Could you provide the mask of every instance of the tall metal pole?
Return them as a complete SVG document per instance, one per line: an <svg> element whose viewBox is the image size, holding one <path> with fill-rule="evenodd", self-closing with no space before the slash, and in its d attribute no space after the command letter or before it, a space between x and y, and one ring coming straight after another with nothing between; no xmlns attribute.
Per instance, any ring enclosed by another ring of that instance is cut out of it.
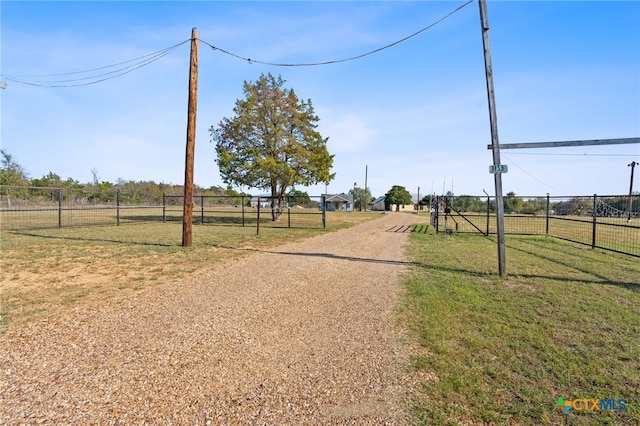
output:
<svg viewBox="0 0 640 426"><path fill-rule="evenodd" d="M486 80L489 109L493 159L493 165L500 165L500 153L494 92L493 79L493 74L490 51L489 38L489 27L487 17L486 0L479 0L480 13L484 55ZM497 223L498 249L498 259L499 273L502 278L506 278L506 261L505 246L504 223L504 206L503 201L502 178L501 173L495 173L494 177L497 213L496 217Z"/></svg>
<svg viewBox="0 0 640 426"><path fill-rule="evenodd" d="M183 218L182 247L192 247L192 224L194 181L194 158L195 144L196 122L197 100L198 64L198 43L199 33L196 27L192 28L189 79L188 112L186 144L185 171Z"/></svg>
<svg viewBox="0 0 640 426"><path fill-rule="evenodd" d="M630 180L629 197L628 218L628 222L631 222L633 203L632 204L633 191L633 187L634 169L637 164L639 164L634 161L632 161L628 166L632 167L631 168L631 176Z"/></svg>
<svg viewBox="0 0 640 426"><path fill-rule="evenodd" d="M354 183L353 196L352 211L356 212L355 211L356 193L356 187L357 183L355 181Z"/></svg>
<svg viewBox="0 0 640 426"><path fill-rule="evenodd" d="M365 165L365 184L364 188L365 190L365 194L368 187L368 165ZM364 210L366 213L367 209L367 205L370 200L367 200L364 206ZM361 206L362 207L362 204L361 202ZM361 208L361 210L363 209Z"/></svg>

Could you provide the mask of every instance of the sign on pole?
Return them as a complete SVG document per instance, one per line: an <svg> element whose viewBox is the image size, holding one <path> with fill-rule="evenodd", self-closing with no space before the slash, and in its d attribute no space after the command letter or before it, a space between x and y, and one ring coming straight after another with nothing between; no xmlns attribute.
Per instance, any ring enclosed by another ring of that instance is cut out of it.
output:
<svg viewBox="0 0 640 426"><path fill-rule="evenodd" d="M508 166L506 165L498 164L494 164L489 166L489 172L492 174L498 174L507 173L508 171Z"/></svg>

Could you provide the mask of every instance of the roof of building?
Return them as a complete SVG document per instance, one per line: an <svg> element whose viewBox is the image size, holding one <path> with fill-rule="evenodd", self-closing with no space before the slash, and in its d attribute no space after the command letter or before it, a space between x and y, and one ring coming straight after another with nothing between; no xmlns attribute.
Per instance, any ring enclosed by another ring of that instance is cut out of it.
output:
<svg viewBox="0 0 640 426"><path fill-rule="evenodd" d="M353 197L351 194L347 194L341 193L343 194L325 194L325 201L331 202L340 201L345 202L349 202L349 203L353 202Z"/></svg>

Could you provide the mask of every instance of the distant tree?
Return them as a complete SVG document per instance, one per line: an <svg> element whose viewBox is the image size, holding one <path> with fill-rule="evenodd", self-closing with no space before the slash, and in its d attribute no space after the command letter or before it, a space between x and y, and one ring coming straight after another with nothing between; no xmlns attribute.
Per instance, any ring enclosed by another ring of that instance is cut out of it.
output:
<svg viewBox="0 0 640 426"><path fill-rule="evenodd" d="M0 149L0 185L17 186L28 186L29 182L28 174L24 167L17 162L6 150Z"/></svg>
<svg viewBox="0 0 640 426"><path fill-rule="evenodd" d="M260 76L257 82L244 82L244 99L237 100L234 110L236 115L232 118L223 118L218 127L210 126L212 141L216 143L217 161L222 179L225 183L256 188L270 191L272 199L272 219L277 220L284 195L289 187L296 185L306 186L323 182L328 184L335 175L330 173L333 163L333 156L327 151L327 140L316 130L318 119L310 100L306 102L299 100L293 89L283 88L285 81L280 76L276 78L270 74Z"/></svg>
<svg viewBox="0 0 640 426"><path fill-rule="evenodd" d="M356 187L348 192L354 196L354 209L358 209L360 211L366 209L368 204L372 202L373 198L369 189L365 188Z"/></svg>
<svg viewBox="0 0 640 426"><path fill-rule="evenodd" d="M547 203L546 198L537 197L539 198L531 199L524 201L522 209L522 213L536 215L542 215L546 214L546 205Z"/></svg>
<svg viewBox="0 0 640 426"><path fill-rule="evenodd" d="M88 185L84 188L87 189L92 193L88 197L88 201L93 204L108 203L115 201L116 196L116 192L113 184L107 181L102 181L97 186L93 185Z"/></svg>
<svg viewBox="0 0 640 426"><path fill-rule="evenodd" d="M293 189L287 194L290 203L295 204L308 205L312 202L307 192L302 191Z"/></svg>
<svg viewBox="0 0 640 426"><path fill-rule="evenodd" d="M507 192L507 194L503 204L505 214L506 213L520 213L523 207L523 202L522 198L516 197L516 195L513 191Z"/></svg>
<svg viewBox="0 0 640 426"><path fill-rule="evenodd" d="M475 197L467 195L461 195L456 197L455 196L455 201L454 206L457 210L461 212L474 211L479 211L476 206L480 204L480 200Z"/></svg>
<svg viewBox="0 0 640 426"><path fill-rule="evenodd" d="M391 205L396 204L396 211L399 211L399 205L403 205L412 204L412 199L411 195L404 186L394 185L389 192L385 193L385 204Z"/></svg>
<svg viewBox="0 0 640 426"><path fill-rule="evenodd" d="M50 171L48 174L39 179L32 179L31 186L37 187L41 187L58 188L62 187L62 180L60 176Z"/></svg>
<svg viewBox="0 0 640 426"><path fill-rule="evenodd" d="M240 192L235 190L229 185L225 190L224 188L224 193L225 197L229 197L231 202L236 205L241 205L244 199L248 203L250 203L251 195L247 193Z"/></svg>

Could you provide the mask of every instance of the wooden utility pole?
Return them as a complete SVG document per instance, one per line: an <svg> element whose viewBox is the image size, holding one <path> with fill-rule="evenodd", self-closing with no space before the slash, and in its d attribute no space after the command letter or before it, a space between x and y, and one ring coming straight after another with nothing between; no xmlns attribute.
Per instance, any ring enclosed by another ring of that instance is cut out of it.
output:
<svg viewBox="0 0 640 426"><path fill-rule="evenodd" d="M480 13L484 55L486 80L489 109L494 169L501 170L500 161L500 151L498 133L493 80L493 75L490 51L489 38L489 27L487 17L486 0L479 0ZM496 213L498 244L498 259L499 273L502 278L506 278L506 260L505 245L504 212L502 181L502 175L500 171L494 174L497 215Z"/></svg>
<svg viewBox="0 0 640 426"><path fill-rule="evenodd" d="M192 247L192 223L194 182L194 160L197 104L198 58L198 43L199 33L196 27L192 28L189 78L188 112L187 123L184 193L182 247Z"/></svg>

